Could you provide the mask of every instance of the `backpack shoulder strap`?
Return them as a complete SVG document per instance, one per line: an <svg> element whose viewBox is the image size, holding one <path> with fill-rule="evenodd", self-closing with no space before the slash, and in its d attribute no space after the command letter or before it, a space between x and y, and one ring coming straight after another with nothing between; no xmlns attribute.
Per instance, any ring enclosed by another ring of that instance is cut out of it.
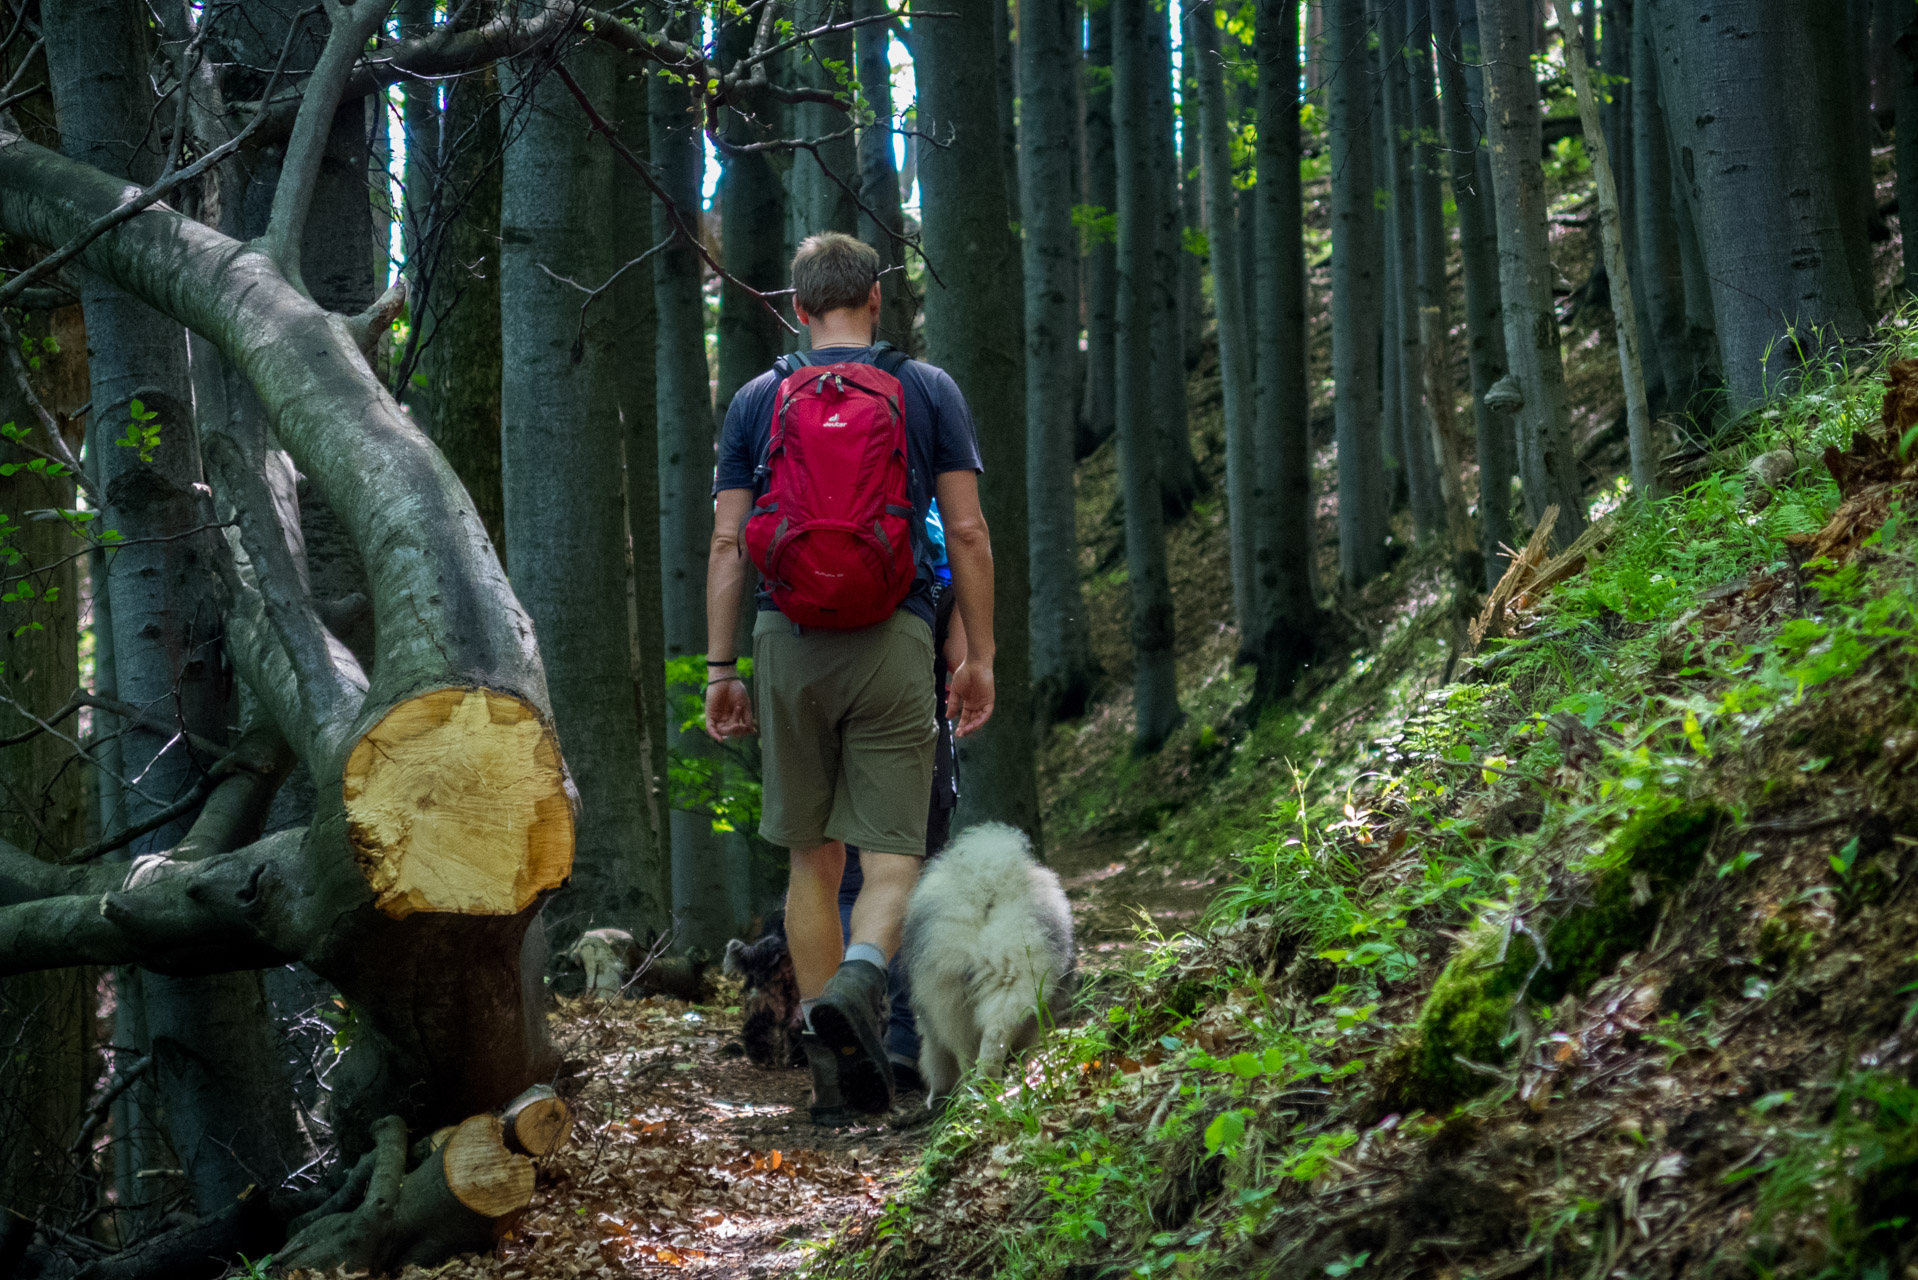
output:
<svg viewBox="0 0 1918 1280"><path fill-rule="evenodd" d="M881 341L872 347L869 361L883 371L896 377L901 369L910 361L910 356L887 341Z"/></svg>
<svg viewBox="0 0 1918 1280"><path fill-rule="evenodd" d="M807 349L784 354L775 360L773 368L778 377L782 381L798 369L817 363L812 352Z"/></svg>

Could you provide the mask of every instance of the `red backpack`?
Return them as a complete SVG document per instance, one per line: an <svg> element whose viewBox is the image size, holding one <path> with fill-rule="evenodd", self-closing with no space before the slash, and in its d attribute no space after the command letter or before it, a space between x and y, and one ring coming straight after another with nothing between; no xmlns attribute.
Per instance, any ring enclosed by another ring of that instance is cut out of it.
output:
<svg viewBox="0 0 1918 1280"><path fill-rule="evenodd" d="M842 630L871 626L891 616L909 592L916 573L901 384L895 375L906 355L881 343L870 362L807 365L811 352L792 353L774 366L783 378L777 391L766 457L758 469L765 487L745 525L746 546L778 609L798 626Z"/></svg>

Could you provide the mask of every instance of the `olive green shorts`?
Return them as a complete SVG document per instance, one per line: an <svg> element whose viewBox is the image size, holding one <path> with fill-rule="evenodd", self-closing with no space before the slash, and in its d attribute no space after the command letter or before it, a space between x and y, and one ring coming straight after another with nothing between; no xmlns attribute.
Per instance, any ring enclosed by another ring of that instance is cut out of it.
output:
<svg viewBox="0 0 1918 1280"><path fill-rule="evenodd" d="M790 620L776 611L760 611L754 629L754 689L761 744L763 800L760 834L769 844L802 851L836 839L873 852L920 856L924 854L937 733L933 683L933 647L930 627L914 614L901 609L885 622L854 631L808 630L796 636Z"/></svg>

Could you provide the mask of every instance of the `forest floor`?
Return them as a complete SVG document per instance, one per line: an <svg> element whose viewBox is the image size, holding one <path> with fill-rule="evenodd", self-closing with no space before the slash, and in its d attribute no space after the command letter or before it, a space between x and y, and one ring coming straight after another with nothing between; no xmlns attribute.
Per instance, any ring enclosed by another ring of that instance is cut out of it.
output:
<svg viewBox="0 0 1918 1280"><path fill-rule="evenodd" d="M891 1117L842 1131L814 1127L806 1117L806 1072L759 1068L742 1056L737 986L723 979L712 1004L695 1004L658 995L635 999L561 998L550 1017L554 1039L585 1083L575 1105L574 1140L540 1166L538 1198L493 1256L461 1258L435 1269L408 1268L402 1275L462 1280L572 1280L576 1278L683 1274L743 1280L792 1274L832 1237L871 1218L899 1191L922 1157L933 1127L916 1122L924 1094L904 1094ZM1145 919L1156 932L1191 930L1217 887L1212 879L1126 862L1129 845L1089 842L1053 855L1073 904L1083 970L1093 973L1134 963Z"/></svg>

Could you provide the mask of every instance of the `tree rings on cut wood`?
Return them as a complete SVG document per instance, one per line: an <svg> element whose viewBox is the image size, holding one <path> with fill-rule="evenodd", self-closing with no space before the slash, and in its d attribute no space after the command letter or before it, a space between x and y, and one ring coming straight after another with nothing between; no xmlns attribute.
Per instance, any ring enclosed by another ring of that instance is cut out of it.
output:
<svg viewBox="0 0 1918 1280"><path fill-rule="evenodd" d="M525 1155L540 1158L550 1155L564 1144L570 1133L570 1108L549 1086L536 1085L508 1104L502 1114L503 1136L508 1147Z"/></svg>
<svg viewBox="0 0 1918 1280"><path fill-rule="evenodd" d="M570 875L575 829L556 737L532 706L508 695L481 688L443 688L396 704L353 748L343 775L350 844L383 912L396 919L423 911L487 915L514 915Z"/></svg>
<svg viewBox="0 0 1918 1280"><path fill-rule="evenodd" d="M462 1205L489 1219L502 1217L524 1208L532 1198L535 1182L535 1168L529 1157L509 1151L504 1145L502 1122L496 1117L480 1114L461 1122L436 1154L442 1164L445 1186Z"/></svg>

